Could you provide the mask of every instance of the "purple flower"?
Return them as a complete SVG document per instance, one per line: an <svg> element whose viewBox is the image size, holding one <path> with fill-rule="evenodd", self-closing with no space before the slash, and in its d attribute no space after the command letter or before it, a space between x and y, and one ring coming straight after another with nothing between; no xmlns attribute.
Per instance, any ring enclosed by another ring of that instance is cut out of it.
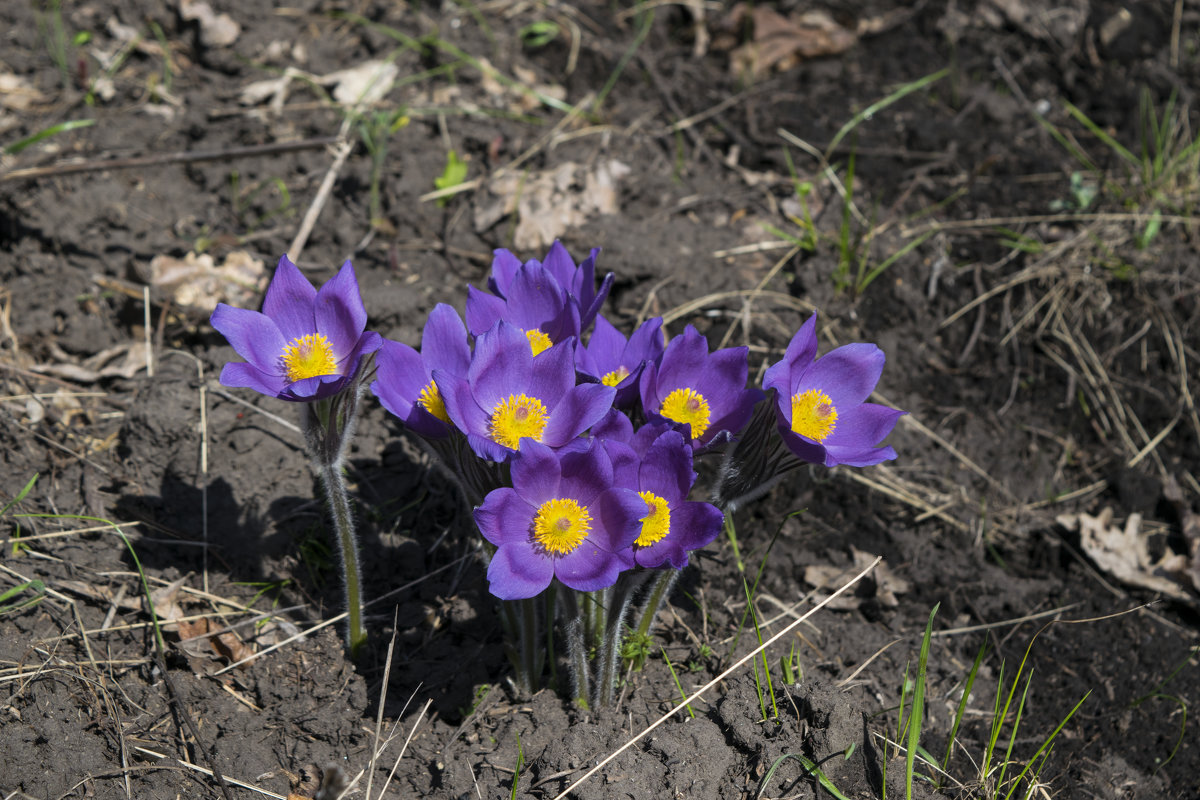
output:
<svg viewBox="0 0 1200 800"><path fill-rule="evenodd" d="M595 261L600 251L597 247L592 249L588 258L577 267L564 246L556 240L541 265L546 268L562 287L575 299L580 311L581 331L586 331L593 321L609 292L614 280L614 274L610 272L604 278L598 292L595 287ZM492 275L489 279L489 288L497 295L508 298L513 280L521 264L518 258L506 249L499 249L494 252ZM528 264L538 264L534 259Z"/></svg>
<svg viewBox="0 0 1200 800"><path fill-rule="evenodd" d="M367 317L351 262L345 262L338 274L317 291L286 256L281 257L264 299L263 313L218 304L209 321L246 361L225 364L219 381L227 387L244 387L285 400L306 402L324 399L339 393L354 379L363 357L379 349L383 339L376 332L364 332Z"/></svg>
<svg viewBox="0 0 1200 800"><path fill-rule="evenodd" d="M763 388L776 390L775 399L779 430L787 447L801 460L831 467L836 465L867 466L896 458L894 448L877 446L890 432L903 412L865 401L878 383L885 361L885 355L875 344L846 344L817 359L816 318L815 313L799 330L788 345L784 359L768 368L764 376Z"/></svg>
<svg viewBox="0 0 1200 800"><path fill-rule="evenodd" d="M445 438L453 429L439 390L432 377L434 370L442 370L448 375L461 378L465 376L471 361L471 353L465 326L453 308L445 304L438 304L429 315L423 332L420 353L405 344L385 339L377 358L377 379L370 387L384 407L413 431L427 438Z"/></svg>
<svg viewBox="0 0 1200 800"><path fill-rule="evenodd" d="M432 374L450 419L457 428L465 433L472 448L479 457L498 462L509 460L526 438L557 448L573 440L604 416L611 407L615 389L598 384L576 384L573 360L573 339L553 346L535 358L525 335L517 328L503 321L476 339L474 355L465 376L457 376L445 370L435 369Z"/></svg>
<svg viewBox="0 0 1200 800"><path fill-rule="evenodd" d="M758 389L746 389L748 370L748 347L726 348L709 354L707 340L689 324L683 335L674 339L668 344L659 364L649 363L643 371L639 386L643 409L650 420L667 420L689 428L694 447L710 444L721 432L736 433L746 424L753 412L753 407L763 395Z"/></svg>
<svg viewBox="0 0 1200 800"><path fill-rule="evenodd" d="M688 501L687 497L698 475L692 469L693 450L679 431L661 426L643 426L633 437L631 445L637 456L635 488L650 508L650 513L641 519L641 529L634 543L634 558L640 566L651 568L660 567L666 562L678 570L688 565L688 552L707 545L715 539L723 526L724 516L719 509L709 503ZM646 441L650 436L654 437L647 446Z"/></svg>
<svg viewBox="0 0 1200 800"><path fill-rule="evenodd" d="M580 329L579 307L553 275L536 261L518 267L508 283L505 299L469 287L466 305L466 323L472 334L478 336L494 327L497 322L502 320L522 330L534 355L542 353L553 345L579 335Z"/></svg>
<svg viewBox="0 0 1200 800"><path fill-rule="evenodd" d="M605 449L594 440L585 450L573 448L558 455L544 445L526 439L511 468L513 486L492 490L473 514L483 536L498 548L489 564L488 575L491 593L504 600L531 598L547 588L555 577L572 589L591 592L614 584L621 570L634 565L631 548L650 509L633 490L613 487L613 468Z"/></svg>
<svg viewBox="0 0 1200 800"><path fill-rule="evenodd" d="M576 365L578 372L596 379L605 385L617 387L616 405L626 407L633 405L638 398L637 385L642 370L646 363L658 361L664 350L662 319L658 317L647 320L627 339L609 322L601 315L597 315L594 329L586 346L577 347Z"/></svg>

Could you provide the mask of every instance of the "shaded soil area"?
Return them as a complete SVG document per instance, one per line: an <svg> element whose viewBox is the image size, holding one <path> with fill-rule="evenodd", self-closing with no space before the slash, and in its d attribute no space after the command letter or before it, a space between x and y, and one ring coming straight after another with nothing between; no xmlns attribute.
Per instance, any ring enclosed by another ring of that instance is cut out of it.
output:
<svg viewBox="0 0 1200 800"><path fill-rule="evenodd" d="M884 565L768 652L777 711L747 665L603 767L575 798L828 797L804 759L848 798L904 794L900 709L910 707L922 634L934 606L920 744L940 765L958 723L944 776L919 765L918 797L1192 798L1200 795L1198 620L1200 589L1200 424L1193 395L1200 382L1194 87L1200 84L1200 12L1182 1L1123 5L1097 0L735 5L476 4L112 2L3 4L0 20L0 505L37 480L0 522L0 797L338 797L338 773L363 797L552 798L758 642L744 624L748 580L765 639L881 555ZM816 308L822 351L853 341L876 341L889 356L877 399L910 412L889 439L900 459L871 469L799 470L735 519L737 535L700 552L672 595L646 669L626 676L621 709L584 712L552 692L515 695L472 521L455 487L373 402L359 426L349 470L363 545L370 644L352 661L341 646L339 576L292 407L215 383L232 350L206 323L214 301L256 308L275 259L287 251L316 283L352 258L374 330L414 345L434 304L463 305L467 284L483 286L495 247L538 259L555 237L618 276L605 313L625 326L662 314L672 336L694 323L715 345L749 345L755 377ZM141 575L168 624L165 659L157 658ZM431 198L452 151L467 170L456 191Z"/></svg>

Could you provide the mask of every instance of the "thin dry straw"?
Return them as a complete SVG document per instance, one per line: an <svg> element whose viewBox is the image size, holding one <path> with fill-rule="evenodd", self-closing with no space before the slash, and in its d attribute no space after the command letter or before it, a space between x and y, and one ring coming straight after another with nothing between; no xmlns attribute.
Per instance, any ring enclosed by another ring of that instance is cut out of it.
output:
<svg viewBox="0 0 1200 800"><path fill-rule="evenodd" d="M696 700L714 686L724 680L760 653L788 634L805 621L813 614L840 595L867 575L882 561L882 557L876 557L870 564L849 581L814 608L791 623L775 635L743 657L711 681L696 691L601 761L552 800L561 800L585 782L593 775L670 718Z"/></svg>

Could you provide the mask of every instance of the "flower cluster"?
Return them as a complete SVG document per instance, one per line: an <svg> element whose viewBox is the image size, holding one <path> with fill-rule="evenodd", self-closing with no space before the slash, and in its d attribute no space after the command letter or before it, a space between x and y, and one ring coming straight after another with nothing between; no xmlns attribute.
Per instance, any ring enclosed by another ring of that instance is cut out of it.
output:
<svg viewBox="0 0 1200 800"><path fill-rule="evenodd" d="M614 281L611 272L596 285L596 249L578 266L559 242L542 261L522 261L506 250L496 250L487 291L468 287L464 321L450 305L436 305L426 321L419 349L364 331L366 318L349 263L318 292L283 258L260 313L219 306L211 321L247 361L225 365L221 381L289 400L312 402L357 392L372 357L376 372L370 387L383 406L426 443L458 479L474 508L474 521L488 545L490 591L503 601L528 601L559 585L578 593L608 592L626 576L671 573L688 565L689 553L710 543L722 529L725 514L798 464L866 466L896 457L891 447L879 446L903 412L866 402L881 374L885 354L872 344L846 345L818 358L815 315L795 334L782 360L766 369L761 388L748 385L748 347L712 349L704 336L690 325L667 343L662 318L647 319L627 337L600 312ZM712 503L689 499L697 480L693 459L713 452L725 454ZM664 598L673 575L648 592L656 605ZM603 595L600 606L624 609L630 601ZM620 614L609 627L622 635ZM643 585L631 578L629 597ZM573 599L562 607L581 608Z"/></svg>

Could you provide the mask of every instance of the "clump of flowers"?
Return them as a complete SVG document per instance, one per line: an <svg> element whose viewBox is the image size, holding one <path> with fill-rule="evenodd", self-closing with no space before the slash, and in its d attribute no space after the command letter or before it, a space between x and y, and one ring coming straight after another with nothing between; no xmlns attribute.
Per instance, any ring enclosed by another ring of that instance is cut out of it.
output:
<svg viewBox="0 0 1200 800"><path fill-rule="evenodd" d="M488 558L487 579L500 608L518 689L535 691L546 667L546 631L554 627L565 643L573 696L580 704L603 705L612 701L628 632L645 638L690 554L714 541L728 515L801 464L866 466L896 457L893 448L880 445L903 412L866 402L881 374L885 354L872 344L846 345L818 358L815 314L800 328L780 361L767 368L761 388L748 385L748 347L711 350L705 337L691 326L667 343L660 317L644 321L627 337L600 312L614 278L610 272L596 287L596 250L579 266L557 242L543 261L522 261L506 250L496 251L487 291L469 288L465 321L447 304L431 311L419 349L367 333L356 289L351 300L346 283L349 265L317 293L284 258L260 314L221 306L212 321L247 362L227 365L221 381L314 406L333 402L340 414L318 411L309 444L319 471L330 484L328 452L344 446L371 353L377 368L371 389L387 410L438 457L466 494ZM707 500L696 498L696 458L719 456L721 466Z"/></svg>

